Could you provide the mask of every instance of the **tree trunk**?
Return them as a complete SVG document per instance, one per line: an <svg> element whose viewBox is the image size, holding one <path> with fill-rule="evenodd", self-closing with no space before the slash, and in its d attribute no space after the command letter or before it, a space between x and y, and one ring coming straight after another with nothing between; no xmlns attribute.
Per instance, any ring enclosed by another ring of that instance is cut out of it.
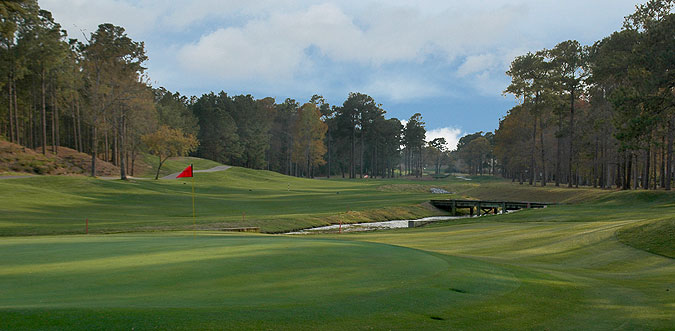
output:
<svg viewBox="0 0 675 331"><path fill-rule="evenodd" d="M360 157L360 170L359 177L362 178L363 178L364 166L364 131L362 128L360 138L361 142Z"/></svg>
<svg viewBox="0 0 675 331"><path fill-rule="evenodd" d="M631 189L631 185L632 165L632 153L628 153L628 154L626 158L625 175L624 184L623 190L627 190Z"/></svg>
<svg viewBox="0 0 675 331"><path fill-rule="evenodd" d="M13 111L13 102L12 95L13 97L12 84L12 73L10 68L10 72L8 76L8 102L9 134L10 142L14 143L16 141L15 137Z"/></svg>
<svg viewBox="0 0 675 331"><path fill-rule="evenodd" d="M31 108L29 112L28 110L28 124L27 122L28 130L27 134L28 138L27 143L30 148L35 149L36 147L36 140L34 131L35 125L35 114L37 110L36 108L35 110L35 105L34 102Z"/></svg>
<svg viewBox="0 0 675 331"><path fill-rule="evenodd" d="M330 126L328 129L328 135L327 148L328 156L327 154L328 159L327 166L327 178L330 178L331 174L331 144L332 138L331 140L331 135Z"/></svg>
<svg viewBox="0 0 675 331"><path fill-rule="evenodd" d="M13 78L12 80L13 88L14 118L15 126L16 126L15 130L16 138L15 142L20 145L23 140L24 144L27 140L24 136L23 139L20 135L20 130L18 112L19 112L18 103L17 90L16 86L16 82ZM26 131L25 129L24 132Z"/></svg>
<svg viewBox="0 0 675 331"><path fill-rule="evenodd" d="M73 112L72 116L72 120L73 136L73 143L74 149L79 151L78 145L77 144L78 138L77 133L77 129L76 116Z"/></svg>
<svg viewBox="0 0 675 331"><path fill-rule="evenodd" d="M113 129L112 134L112 152L111 159L112 157L112 162L115 166L119 166L120 165L119 160L119 140L120 134L119 129L116 125Z"/></svg>
<svg viewBox="0 0 675 331"><path fill-rule="evenodd" d="M289 136L288 138L288 142L289 142L287 150L288 150L287 157L287 175L290 176L292 175L292 140Z"/></svg>
<svg viewBox="0 0 675 331"><path fill-rule="evenodd" d="M638 159L638 155L636 154L634 154L633 159L634 159L633 166L633 188L637 190L639 187L638 188L639 183L638 176L639 172L638 171L638 163L639 165Z"/></svg>
<svg viewBox="0 0 675 331"><path fill-rule="evenodd" d="M673 137L675 129L675 125L671 118L668 122L667 138L666 145L666 169L665 171L666 175L665 182L665 186L664 186L667 191L671 190L672 172L673 166L672 161L673 163Z"/></svg>
<svg viewBox="0 0 675 331"><path fill-rule="evenodd" d="M355 178L355 124L352 124L351 144L350 163L350 173L349 177L350 179Z"/></svg>
<svg viewBox="0 0 675 331"><path fill-rule="evenodd" d="M105 128L104 135L104 160L107 162L111 161L110 160L110 156L109 151L110 147L109 140L109 131L107 127L107 122L104 117L104 130Z"/></svg>
<svg viewBox="0 0 675 331"><path fill-rule="evenodd" d="M570 116L569 127L570 125L569 139L570 143L568 161L569 161L568 168L568 187L572 188L572 168L574 152L574 115L575 109L574 105L575 103L575 99L574 88L570 92L571 101Z"/></svg>
<svg viewBox="0 0 675 331"><path fill-rule="evenodd" d="M599 161L599 145L598 138L596 135L595 142L595 150L593 163L592 176L592 184L593 188L597 188L599 180L598 181L599 173L598 165Z"/></svg>
<svg viewBox="0 0 675 331"><path fill-rule="evenodd" d="M54 102L54 98L52 93L51 117L51 133L52 153L56 155L56 145L55 141L56 139L55 124L56 118L55 120Z"/></svg>
<svg viewBox="0 0 675 331"><path fill-rule="evenodd" d="M82 137L81 122L80 108L79 97L76 100L76 104L77 121L78 141L78 151L80 152L84 151L83 141Z"/></svg>
<svg viewBox="0 0 675 331"><path fill-rule="evenodd" d="M56 105L56 99L54 93L56 92L52 92L52 131L51 129L52 137L52 150L55 155L59 154L58 153L58 148L59 144L58 141L59 137L58 132L58 111Z"/></svg>
<svg viewBox="0 0 675 331"><path fill-rule="evenodd" d="M602 154L603 164L603 188L611 188L611 184L609 167L609 159L607 153L608 149L607 148L607 136L603 136L603 147L602 151L603 155Z"/></svg>
<svg viewBox="0 0 675 331"><path fill-rule="evenodd" d="M557 138L556 165L556 171L555 186L558 187L560 186L561 168L560 166L561 162L561 139L560 135L562 132L562 113L560 113L559 116L559 125Z"/></svg>
<svg viewBox="0 0 675 331"><path fill-rule="evenodd" d="M42 151L43 155L46 155L47 136L46 129L46 95L45 70L43 67L42 71L41 84L41 113L42 135Z"/></svg>
<svg viewBox="0 0 675 331"><path fill-rule="evenodd" d="M91 149L91 177L96 177L96 168L97 148L98 141L97 136L97 131L96 126L94 121L94 124L92 124Z"/></svg>
<svg viewBox="0 0 675 331"><path fill-rule="evenodd" d="M125 144L124 140L125 134L125 116L123 115L121 116L119 132L120 136L120 150L121 148L120 155L123 157L120 157L120 172L121 180L125 180L127 179L124 155L124 148Z"/></svg>
<svg viewBox="0 0 675 331"><path fill-rule="evenodd" d="M159 157L158 155L159 162L156 174L155 180L158 180L158 178L162 164L163 164L163 162L160 155Z"/></svg>
<svg viewBox="0 0 675 331"><path fill-rule="evenodd" d="M663 188L665 187L665 174L666 154L666 137L668 133L666 131L666 133L662 138L661 155L660 176L660 187Z"/></svg>
<svg viewBox="0 0 675 331"><path fill-rule="evenodd" d="M529 180L529 185L533 185L536 184L536 172L535 168L536 168L535 162L536 146L536 138L537 116L533 114L533 125L532 134L531 155L530 154L531 161L530 170L531 172Z"/></svg>
<svg viewBox="0 0 675 331"><path fill-rule="evenodd" d="M136 151L136 144L134 140L132 138L131 142L132 146L131 157L131 168L130 170L131 176L134 176L135 170L134 171L135 167Z"/></svg>
<svg viewBox="0 0 675 331"><path fill-rule="evenodd" d="M651 140L650 138L647 142L647 146L645 163L645 167L643 173L644 173L643 182L642 184L644 189L648 190L650 185L650 170L651 148Z"/></svg>
<svg viewBox="0 0 675 331"><path fill-rule="evenodd" d="M652 189L655 190L657 189L657 165L656 167L658 160L657 162L658 153L655 149L652 154L653 156L652 177L650 178L653 178L653 182Z"/></svg>
<svg viewBox="0 0 675 331"><path fill-rule="evenodd" d="M540 113L539 118L540 126L540 130L541 152L542 170L542 174L541 187L546 186L547 180L546 162L545 157L545 145L544 136L543 115L542 117ZM494 174L494 165L493 166L493 176ZM494 160L493 163L494 164Z"/></svg>

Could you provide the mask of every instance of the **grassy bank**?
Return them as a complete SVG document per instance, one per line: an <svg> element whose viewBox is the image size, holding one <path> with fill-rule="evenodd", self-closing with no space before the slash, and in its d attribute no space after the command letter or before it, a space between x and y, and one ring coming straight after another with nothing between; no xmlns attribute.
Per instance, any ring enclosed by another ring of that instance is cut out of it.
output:
<svg viewBox="0 0 675 331"><path fill-rule="evenodd" d="M424 181L397 179L346 180L342 179L312 180L286 176L275 173L234 167L224 172L199 173L195 176L197 229L214 229L245 226L259 226L263 232L275 233L341 222L347 223L415 218L445 214L425 204L429 199L448 198L475 198L576 203L572 209L567 205L557 207L554 214L537 215L537 220L581 220L612 219L617 217L613 211L619 209L623 218L648 217L644 215L653 205L660 204L661 213L674 210L663 202L675 197L665 192L618 192L605 190L531 187L499 179L474 177L471 182L452 177L440 180ZM93 233L144 231L182 230L193 229L191 180L105 180L75 176L38 176L30 178L0 180L0 197L5 203L5 213L0 214L0 236L84 233L85 220L89 220L89 231ZM166 174L180 171L190 162L195 164L196 169L207 169L219 164L206 160L168 160L161 173ZM513 216L504 216L501 221L528 221L529 211ZM430 194L431 187L446 189L454 194ZM631 204L632 199L642 199L645 203L635 206Z"/></svg>
<svg viewBox="0 0 675 331"><path fill-rule="evenodd" d="M675 259L675 217L666 216L661 219L657 219L640 222L624 227L617 232L618 239L623 243L652 253L661 255Z"/></svg>
<svg viewBox="0 0 675 331"><path fill-rule="evenodd" d="M278 232L328 224L332 222L352 222L435 215L443 212L420 205L433 197L430 192L380 191L381 181L341 181L313 180L290 177L266 171L257 171L240 168L232 168L223 172L195 174L196 206L198 228L209 229L238 226L259 226L264 232ZM71 233L83 233L85 220L89 219L89 230L95 233L106 232L192 229L191 180L105 180L82 177L42 176L30 178L0 180L0 197L6 204L6 212L0 215L0 236Z"/></svg>

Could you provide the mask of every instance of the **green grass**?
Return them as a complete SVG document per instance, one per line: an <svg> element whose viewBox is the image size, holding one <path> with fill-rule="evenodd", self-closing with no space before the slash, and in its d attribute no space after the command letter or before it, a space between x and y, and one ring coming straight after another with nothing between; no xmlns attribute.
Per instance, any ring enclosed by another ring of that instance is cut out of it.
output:
<svg viewBox="0 0 675 331"><path fill-rule="evenodd" d="M535 220L566 220L581 221L641 218L653 208L662 213L675 211L675 206L666 202L675 200L675 195L662 192L617 192L604 190L530 187L492 178L477 178L473 181L460 180L453 177L440 180L427 181L370 179L366 180L310 180L286 176L267 171L258 171L234 167L226 171L211 173L197 173L195 178L197 222L198 229L213 229L243 226L259 226L263 232L281 232L341 222L347 223L415 218L443 214L443 212L424 205L429 199L448 198L476 198L559 202L596 201L573 206L561 206L552 214L536 214ZM89 230L94 233L111 232L178 230L192 229L192 213L191 180L105 180L73 176L38 176L30 178L0 180L0 199L5 202L4 213L0 213L0 236L83 233L85 220L89 219ZM529 220L529 211L499 218L504 222ZM179 160L167 161L167 172L181 171L187 163ZM197 169L210 168L219 164L206 160L192 160ZM443 188L456 194L430 194L430 187ZM644 199L644 203L634 207L631 199Z"/></svg>
<svg viewBox="0 0 675 331"><path fill-rule="evenodd" d="M656 254L666 256L671 258L675 258L675 218L671 218L645 221L623 228L618 231L617 235L620 241L628 245Z"/></svg>
<svg viewBox="0 0 675 331"><path fill-rule="evenodd" d="M447 324L431 319L449 306L471 304L514 290L518 286L508 269L487 263L385 244L317 238L294 238L279 236L252 236L177 233L171 234L50 237L6 239L0 245L3 265L0 276L0 329L48 328L57 329L64 327L71 329L112 328L266 329L367 328L393 328L436 327Z"/></svg>
<svg viewBox="0 0 675 331"><path fill-rule="evenodd" d="M0 294L0 329L88 329L97 328L150 329L446 329L669 329L673 323L674 260L638 250L617 242L614 231L632 222L556 222L502 223L486 222L467 224L446 224L417 229L336 236L233 235L201 232L141 234L91 235L5 238L0 244Z"/></svg>
<svg viewBox="0 0 675 331"><path fill-rule="evenodd" d="M675 264L672 259L648 253L622 244L616 239L615 231L633 222L629 221L611 222L544 222L504 223L486 222L467 224L447 224L413 230L344 236L349 239L400 245L451 256L460 256L498 265L512 272L510 279L518 283L517 289L473 306L454 307L446 311L447 317L474 318L475 324L455 324L450 327L489 329L670 329L674 321Z"/></svg>
<svg viewBox="0 0 675 331"><path fill-rule="evenodd" d="M550 208L438 223L420 228L355 234L294 236L228 234L216 231L163 231L191 229L191 181L117 180L49 176L0 180L0 198L4 203L0 223L0 299L0 329L344 329L671 329L675 322L675 291L674 234L675 194L667 192L625 191L532 187L490 177L474 177L472 182L450 178L430 181L397 180L310 180L289 177L270 172L233 168L223 172L196 174L198 227L203 230L237 226L260 226L264 231L275 232L342 221L349 222L425 216L439 212L420 204L432 198L474 198L563 202ZM443 188L456 194L436 195L428 193L431 187ZM85 217L89 219L92 235L82 235ZM181 171L184 165L178 161L170 166ZM106 232L139 232L133 233L99 234Z"/></svg>
<svg viewBox="0 0 675 331"><path fill-rule="evenodd" d="M279 232L343 221L349 222L435 215L443 212L418 206L434 196L428 192L389 191L380 189L383 181L310 180L290 177L266 171L257 171L235 167L223 172L199 173L195 175L197 222L199 227L206 229L241 226L259 226L265 232ZM32 178L0 180L0 197L5 203L5 213L0 213L0 235L18 235L82 233L87 218L92 232L109 232L149 230L192 229L191 180L105 180L82 177L41 176Z"/></svg>

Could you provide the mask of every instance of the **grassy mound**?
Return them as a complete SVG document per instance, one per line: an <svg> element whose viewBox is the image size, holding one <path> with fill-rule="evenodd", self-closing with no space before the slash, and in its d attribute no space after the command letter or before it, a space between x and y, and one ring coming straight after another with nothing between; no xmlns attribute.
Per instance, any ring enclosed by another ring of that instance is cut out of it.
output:
<svg viewBox="0 0 675 331"><path fill-rule="evenodd" d="M91 156L66 147L58 147L58 154L51 153L52 148L48 148L46 155L23 146L0 140L0 173L25 174L50 175L79 174L89 175L91 171ZM109 163L102 160L97 160L97 176L110 176L119 174L119 168Z"/></svg>
<svg viewBox="0 0 675 331"><path fill-rule="evenodd" d="M671 258L675 258L675 218L652 220L631 225L623 228L617 231L617 236L620 241L630 246L656 254L666 256Z"/></svg>

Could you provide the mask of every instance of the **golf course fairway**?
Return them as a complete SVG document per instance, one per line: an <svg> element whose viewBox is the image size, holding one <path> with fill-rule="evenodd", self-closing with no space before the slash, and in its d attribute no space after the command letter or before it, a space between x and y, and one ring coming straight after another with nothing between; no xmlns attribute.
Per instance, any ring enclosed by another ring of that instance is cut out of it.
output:
<svg viewBox="0 0 675 331"><path fill-rule="evenodd" d="M49 176L0 180L0 199L6 202L0 217L0 330L185 329L321 330L402 329L672 330L675 321L675 196L672 192L626 191L531 187L492 177L472 177L470 181L454 178L429 181L404 179L374 180L309 180L235 167L222 172L204 173L195 178L197 210L196 232L191 213L191 182L179 180L105 180L72 176ZM424 204L433 198L465 198L555 202L560 204L543 209L522 210L514 213L457 219L416 228L358 233L302 235L270 234L326 224L409 218L448 214ZM257 226L264 234L226 233L222 228ZM454 194L431 194L430 188L442 188ZM179 164L169 164L167 171L181 169Z"/></svg>
<svg viewBox="0 0 675 331"><path fill-rule="evenodd" d="M487 263L384 244L328 239L260 235L254 236L179 233L165 234L15 238L3 240L1 247L3 266L0 276L2 329L65 327L72 328L238 328L277 328L366 327L413 327L427 322L432 327L440 321L430 319L448 308L480 301L515 290L519 285L509 270Z"/></svg>
<svg viewBox="0 0 675 331"><path fill-rule="evenodd" d="M652 254L621 244L613 233L628 222L578 222L506 223L484 222L470 224L440 224L426 228L347 235L295 236L221 234L210 232L196 232L28 237L4 238L0 245L3 268L0 272L0 329L85 329L112 328L137 329L209 329L238 328L257 329L516 329L671 329L674 315L675 265L671 258Z"/></svg>

